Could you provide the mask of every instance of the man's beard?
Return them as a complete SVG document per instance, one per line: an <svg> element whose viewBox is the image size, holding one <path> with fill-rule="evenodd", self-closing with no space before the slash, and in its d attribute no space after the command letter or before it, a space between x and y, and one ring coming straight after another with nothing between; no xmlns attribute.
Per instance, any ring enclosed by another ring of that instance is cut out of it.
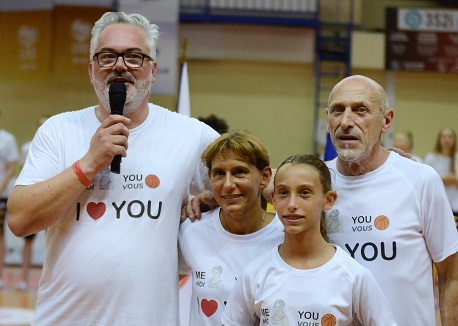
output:
<svg viewBox="0 0 458 326"><path fill-rule="evenodd" d="M147 77L142 79L137 80L130 75L123 74L123 75L114 74L110 74L106 79L107 80L101 81L95 78L93 83L94 89L101 103L106 109L110 109L109 96L109 90L108 81L115 77L121 77L126 79L132 82L134 86L127 91L125 104L123 114L133 114L139 109L145 98L149 93L150 82L151 78Z"/></svg>
<svg viewBox="0 0 458 326"><path fill-rule="evenodd" d="M338 156L338 157L344 161L349 162L355 161L362 157L364 153L364 150L360 148L353 148L355 149L349 148L348 144L347 146L346 144L344 148L338 147L335 149Z"/></svg>

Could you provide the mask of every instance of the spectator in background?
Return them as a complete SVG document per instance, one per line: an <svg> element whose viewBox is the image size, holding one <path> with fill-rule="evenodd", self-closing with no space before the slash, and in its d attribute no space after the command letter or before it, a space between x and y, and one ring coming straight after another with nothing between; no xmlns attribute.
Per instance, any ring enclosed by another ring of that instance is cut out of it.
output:
<svg viewBox="0 0 458 326"><path fill-rule="evenodd" d="M216 131L221 134L222 134L228 131L229 127L227 123L224 119L220 118L213 114L212 114L207 117L198 117L198 121L199 120L205 123L211 127Z"/></svg>
<svg viewBox="0 0 458 326"><path fill-rule="evenodd" d="M423 162L423 161L419 156L415 155L412 153L413 147L413 136L412 132L408 131L404 132L397 132L394 136L394 138L393 147L397 148L403 151L412 155L412 159L413 159L418 162Z"/></svg>
<svg viewBox="0 0 458 326"><path fill-rule="evenodd" d="M22 258L22 265L21 267L22 271L21 275L21 279L16 286L16 290L25 291L28 289L28 284L31 265L32 254L32 250L35 234L32 234L24 237L25 242L24 242ZM31 140L22 145L21 150L21 168L25 163L31 143ZM49 115L43 115L38 119L37 123L39 128L49 117Z"/></svg>
<svg viewBox="0 0 458 326"><path fill-rule="evenodd" d="M0 288L4 287L2 276L3 278L4 260L6 251L5 230L5 222L7 211L7 202L11 189L11 185L19 157L18 149L15 137L10 133L3 129L0 129Z"/></svg>
<svg viewBox="0 0 458 326"><path fill-rule="evenodd" d="M456 134L454 130L450 128L442 128L438 134L435 147L433 152L426 154L424 162L425 163L431 166L438 172L441 177L445 187L447 196L456 221L458 218L458 180L457 176L458 170L458 155L456 152L457 147L456 140Z"/></svg>
<svg viewBox="0 0 458 326"><path fill-rule="evenodd" d="M31 140L22 145L21 148L21 169L24 164L28 154L30 146L32 142ZM37 121L38 129L50 116L48 115L42 115Z"/></svg>

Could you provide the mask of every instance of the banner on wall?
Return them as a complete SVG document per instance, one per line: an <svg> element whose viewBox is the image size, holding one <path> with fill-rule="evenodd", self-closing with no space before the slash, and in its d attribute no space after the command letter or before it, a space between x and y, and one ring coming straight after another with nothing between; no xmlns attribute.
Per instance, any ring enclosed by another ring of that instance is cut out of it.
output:
<svg viewBox="0 0 458 326"><path fill-rule="evenodd" d="M10 80L32 80L46 78L50 76L50 59L52 39L52 13L53 5L52 0L38 0L25 2L10 0L0 0L0 65L1 76Z"/></svg>
<svg viewBox="0 0 458 326"><path fill-rule="evenodd" d="M94 24L104 13L112 9L112 0L101 0L97 1L95 6L94 1L57 0L54 12L55 25L54 30L54 43L52 60L54 71L59 74L86 76L88 75L87 68L90 60L89 55L89 48L91 36L91 31Z"/></svg>
<svg viewBox="0 0 458 326"><path fill-rule="evenodd" d="M387 8L386 15L386 47L385 66L387 70L424 71L432 71L444 73L458 73L458 10L445 9Z"/></svg>
<svg viewBox="0 0 458 326"><path fill-rule="evenodd" d="M152 84L151 89L152 94L176 95L177 91L177 87L179 40L179 4L178 0L158 0L154 1L134 0L119 0L117 10L129 13L139 13L146 17L153 23L158 25L160 34L157 49L157 67L156 82Z"/></svg>

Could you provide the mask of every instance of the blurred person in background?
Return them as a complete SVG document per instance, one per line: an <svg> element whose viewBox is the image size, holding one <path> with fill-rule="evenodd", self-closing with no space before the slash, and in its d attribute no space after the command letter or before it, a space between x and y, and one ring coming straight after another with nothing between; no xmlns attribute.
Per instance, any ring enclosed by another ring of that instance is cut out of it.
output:
<svg viewBox="0 0 458 326"><path fill-rule="evenodd" d="M394 147L403 151L410 154L414 160L420 163L424 161L418 156L412 153L413 147L413 134L409 131L405 131L407 132L397 132L394 136L393 147Z"/></svg>
<svg viewBox="0 0 458 326"><path fill-rule="evenodd" d="M21 278L16 287L17 290L24 291L28 290L29 284L28 286L31 265L32 255L32 251L34 240L36 235L35 233L24 237L24 243L22 255L22 263L21 270L22 268ZM24 166L29 150L32 141L28 141L21 146L21 168ZM49 118L49 115L43 115L37 120L38 128Z"/></svg>
<svg viewBox="0 0 458 326"><path fill-rule="evenodd" d="M456 221L458 220L458 179L457 175L458 171L458 155L456 151L457 147L456 140L456 132L451 128L442 128L437 136L436 143L434 150L426 155L423 162L433 167L440 175L444 184L447 196Z"/></svg>
<svg viewBox="0 0 458 326"><path fill-rule="evenodd" d="M228 123L223 119L218 117L214 114L210 114L209 116L205 117L198 117L198 121L199 120L205 123L211 127L216 131L221 134L222 134L228 131L229 129Z"/></svg>
<svg viewBox="0 0 458 326"><path fill-rule="evenodd" d="M7 213L7 202L11 191L11 187L19 158L19 154L16 139L13 135L4 129L0 129L0 289L4 287L3 278L4 261L6 252L5 227L5 221Z"/></svg>

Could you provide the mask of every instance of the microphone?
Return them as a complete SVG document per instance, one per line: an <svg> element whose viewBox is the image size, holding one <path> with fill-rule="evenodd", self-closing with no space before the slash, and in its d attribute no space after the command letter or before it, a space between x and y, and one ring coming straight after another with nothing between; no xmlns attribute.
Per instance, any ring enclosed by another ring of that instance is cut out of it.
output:
<svg viewBox="0 0 458 326"><path fill-rule="evenodd" d="M123 110L126 99L126 85L122 82L114 82L110 84L109 91L109 101L111 110L111 114L123 115ZM111 166L111 172L118 174L120 173L121 155L115 155L112 161Z"/></svg>

